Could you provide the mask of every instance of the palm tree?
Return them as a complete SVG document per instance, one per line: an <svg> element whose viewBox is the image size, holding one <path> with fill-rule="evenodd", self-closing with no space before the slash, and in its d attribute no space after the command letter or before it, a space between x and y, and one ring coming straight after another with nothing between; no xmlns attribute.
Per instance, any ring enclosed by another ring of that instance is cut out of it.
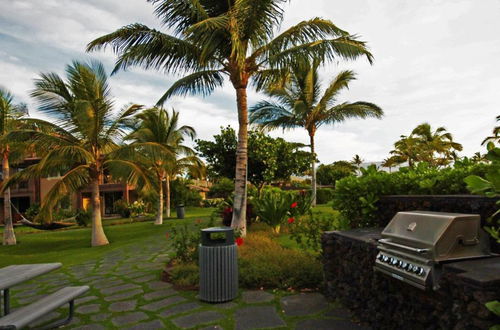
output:
<svg viewBox="0 0 500 330"><path fill-rule="evenodd" d="M26 122L38 126L38 128L13 131L8 137L14 141L29 141L35 148L48 151L39 162L13 175L6 185L7 187L18 180L23 180L57 174L62 174L61 179L50 189L41 205L40 217L47 216L61 198L84 187L91 186L92 224L92 246L105 245L109 243L103 229L101 218L100 184L105 171L110 173L115 177L125 177L129 183L147 185L148 180L144 169L137 163L132 160L118 158L121 148L119 143L125 134L125 130L131 123L131 117L142 107L138 105L130 105L115 113L106 74L103 65L97 62L83 63L76 61L66 67L66 82L56 73L42 74L35 82L35 88L30 95L39 102L39 110L51 118L50 121L35 119L26 119Z"/></svg>
<svg viewBox="0 0 500 330"><path fill-rule="evenodd" d="M170 181L174 172L183 170L196 162L195 151L183 144L186 137L194 139L196 135L194 128L187 126L183 126L179 127L179 113L174 110L170 113L163 108L155 107L144 111L136 116L138 122L135 130L125 138L132 141L131 147L137 148L141 153L145 162L145 166L151 170L155 179L158 190L158 213L156 217L155 224L159 225L163 223L164 199L164 183L165 181L166 211L167 218L170 216ZM179 159L178 155L185 156Z"/></svg>
<svg viewBox="0 0 500 330"><path fill-rule="evenodd" d="M247 88L252 78L258 89L275 70L284 72L295 57L308 58L317 57L323 60L333 60L338 58L353 59L365 55L371 63L372 57L364 42L335 26L331 21L317 18L302 22L275 36L276 31L283 19L285 0L256 1L252 0L226 1L148 0L155 5L155 14L172 34L165 33L140 24L131 24L91 42L88 46L89 51L111 46L118 58L114 72L136 65L169 73L189 74L173 84L160 99L159 104L174 95L198 94L207 95L213 92L215 88L223 86L227 77L236 91L237 108L239 125L238 135L237 158L232 226L246 235L246 192L248 127Z"/></svg>
<svg viewBox="0 0 500 330"><path fill-rule="evenodd" d="M337 124L351 118L365 118L370 117L381 118L383 110L375 104L361 101L350 103L337 103L337 96L343 89L348 88L349 83L356 78L352 71L342 71L334 78L324 91L321 90L318 74L320 62L316 60L311 62L302 62L291 65L289 74L282 79L269 79L269 83L266 87L265 93L275 101L261 101L250 109L250 122L270 130L279 128L290 129L301 127L306 129L310 138L312 178L313 206L316 202L315 135L317 130L320 126Z"/></svg>
<svg viewBox="0 0 500 330"><path fill-rule="evenodd" d="M486 138L482 141L482 145L483 145L489 142L494 142L498 143L500 140L500 126L495 126L492 132L493 135ZM500 116L497 116L495 120L500 121Z"/></svg>
<svg viewBox="0 0 500 330"><path fill-rule="evenodd" d="M10 169L9 160L12 156L11 153L12 143L8 143L4 137L11 131L19 127L20 123L19 119L26 114L26 106L23 104L14 104L13 95L5 89L0 88L0 138L1 136L0 148L2 155L2 179L4 183L10 178ZM10 192L10 188L4 189L4 222L3 245L16 245L16 239L13 227L12 213Z"/></svg>
<svg viewBox="0 0 500 330"><path fill-rule="evenodd" d="M394 150L390 151L391 157L387 159L393 165L406 163L407 161L409 167L413 167L415 163L420 160L421 146L419 142L415 137L409 136L401 135L399 140L394 143Z"/></svg>
<svg viewBox="0 0 500 330"><path fill-rule="evenodd" d="M359 168L363 162L364 161L357 153L353 158L351 162L354 165L359 169Z"/></svg>

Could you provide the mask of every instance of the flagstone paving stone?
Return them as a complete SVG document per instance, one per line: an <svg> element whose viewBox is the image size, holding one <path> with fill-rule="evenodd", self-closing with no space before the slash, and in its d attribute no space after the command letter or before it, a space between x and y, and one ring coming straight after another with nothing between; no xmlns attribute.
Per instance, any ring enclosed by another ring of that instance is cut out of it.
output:
<svg viewBox="0 0 500 330"><path fill-rule="evenodd" d="M349 311L337 304L329 304L321 294L316 293L294 294L282 296L287 293L274 293L258 290L246 290L234 301L218 304L203 303L197 298L195 293L175 290L171 284L160 281L160 271L168 260L168 252L163 237L140 244L138 243L122 248L119 252L111 251L100 258L86 261L82 264L61 269L22 284L12 290L14 309L22 305L31 303L65 285L89 285L91 289L87 294L76 300L76 316L65 328L86 330L113 329L169 329L190 328L210 330L271 328L288 329L359 329L367 329L349 321L351 315ZM35 327L44 326L67 316L67 305L45 316Z"/></svg>
<svg viewBox="0 0 500 330"><path fill-rule="evenodd" d="M236 330L243 330L261 328L269 328L285 326L286 324L279 316L274 306L253 306L249 307L246 307L236 310L235 314Z"/></svg>
<svg viewBox="0 0 500 330"><path fill-rule="evenodd" d="M283 309L285 314L289 316L302 316L307 315L314 314L326 309L329 306L324 296L319 293L302 293L298 294L284 297L281 300L281 305Z"/></svg>
<svg viewBox="0 0 500 330"><path fill-rule="evenodd" d="M206 323L217 321L225 317L223 314L213 311L204 311L206 312L201 312L189 315L179 317L172 320L175 325L181 328L189 328Z"/></svg>
<svg viewBox="0 0 500 330"><path fill-rule="evenodd" d="M242 294L242 298L243 302L250 304L255 303L260 303L272 301L274 299L274 295L265 291L244 291Z"/></svg>

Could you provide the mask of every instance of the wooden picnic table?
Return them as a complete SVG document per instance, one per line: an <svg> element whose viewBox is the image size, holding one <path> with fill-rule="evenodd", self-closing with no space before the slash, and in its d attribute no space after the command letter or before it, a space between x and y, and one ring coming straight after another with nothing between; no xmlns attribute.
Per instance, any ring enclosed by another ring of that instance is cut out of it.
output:
<svg viewBox="0 0 500 330"><path fill-rule="evenodd" d="M62 263L47 263L45 264L34 264L12 265L0 269L0 289L3 295L4 315L10 314L10 288L14 286L34 278L52 271L61 267Z"/></svg>

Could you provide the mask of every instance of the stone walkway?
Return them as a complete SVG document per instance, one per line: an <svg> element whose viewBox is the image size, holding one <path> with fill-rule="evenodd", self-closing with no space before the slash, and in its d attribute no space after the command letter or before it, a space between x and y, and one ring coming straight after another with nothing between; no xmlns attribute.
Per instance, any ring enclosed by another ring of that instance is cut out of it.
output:
<svg viewBox="0 0 500 330"><path fill-rule="evenodd" d="M275 294L263 291L243 291L236 301L222 304L207 304L196 299L196 292L174 290L169 284L159 281L160 272L167 260L167 243L159 238L153 238L144 244L131 246L110 252L101 259L89 261L79 265L67 267L16 287L12 291L14 306L27 304L46 294L66 285L88 285L92 288L89 293L76 301L76 314L74 320L65 328L80 329L228 329L242 330L264 328L287 329L364 329L349 321L349 312L341 307L327 303L323 296L317 293L287 295ZM31 326L34 328L65 315L66 307L47 315L43 320Z"/></svg>

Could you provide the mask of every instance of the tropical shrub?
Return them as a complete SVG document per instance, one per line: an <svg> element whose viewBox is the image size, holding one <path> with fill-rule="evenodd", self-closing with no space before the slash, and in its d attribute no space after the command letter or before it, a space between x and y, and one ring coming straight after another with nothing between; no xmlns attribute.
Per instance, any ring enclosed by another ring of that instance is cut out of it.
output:
<svg viewBox="0 0 500 330"><path fill-rule="evenodd" d="M175 206L182 204L186 206L200 206L202 202L202 197L198 191L192 190L188 187L189 181L180 178L171 182L172 201Z"/></svg>
<svg viewBox="0 0 500 330"><path fill-rule="evenodd" d="M260 232L255 232L247 235L243 245L239 246L238 250L239 254L239 280L240 286L247 288L286 289L317 289L321 284L323 279L321 262L319 260L304 252L285 248L275 241L270 233Z"/></svg>
<svg viewBox="0 0 500 330"><path fill-rule="evenodd" d="M323 188L321 189L317 189L316 194L316 200L317 204L326 204L333 200L334 192L334 190L332 189L327 188Z"/></svg>
<svg viewBox="0 0 500 330"><path fill-rule="evenodd" d="M87 227L88 225L91 221L92 216L92 212L90 208L88 210L78 209L76 213L75 220L78 225L82 227Z"/></svg>
<svg viewBox="0 0 500 330"><path fill-rule="evenodd" d="M129 205L129 210L132 218L133 217L137 217L144 214L146 211L146 204L141 200L137 200L135 201Z"/></svg>
<svg viewBox="0 0 500 330"><path fill-rule="evenodd" d="M67 209L58 209L53 215L53 219L56 221L61 221L69 219L75 217L77 213L75 210Z"/></svg>
<svg viewBox="0 0 500 330"><path fill-rule="evenodd" d="M491 141L488 145L488 153L486 158L491 161L491 165L487 169L486 173L482 176L474 175L468 176L465 180L468 189L473 193L482 194L488 197L500 197L500 148L495 147ZM500 243L500 217L497 215L500 214L500 209L487 219L491 226L485 226L485 230L495 239L497 243ZM500 199L495 203L500 207Z"/></svg>
<svg viewBox="0 0 500 330"><path fill-rule="evenodd" d="M187 263L183 264L179 264L172 268L169 272L170 280L176 287L193 288L199 286L199 266L195 263Z"/></svg>
<svg viewBox="0 0 500 330"><path fill-rule="evenodd" d="M198 248L200 241L200 229L197 225L195 229L189 227L188 224L184 223L185 224L172 228L171 232L167 234L169 238L171 238L174 251L173 259L178 262L185 263L194 262L198 260Z"/></svg>
<svg viewBox="0 0 500 330"><path fill-rule="evenodd" d="M234 183L231 179L223 177L219 179L216 183L211 186L208 195L211 198L222 198L224 199L229 198L234 191Z"/></svg>
<svg viewBox="0 0 500 330"><path fill-rule="evenodd" d="M35 217L39 214L40 210L40 204L36 203L32 203L25 212L26 219L27 218L31 220L35 219Z"/></svg>
<svg viewBox="0 0 500 330"><path fill-rule="evenodd" d="M306 215L298 218L289 225L289 232L292 239L296 241L302 249L317 252L321 249L321 235L326 231L348 229L348 225L340 215L338 211L334 211L331 213L325 213L317 211L313 211Z"/></svg>
<svg viewBox="0 0 500 330"><path fill-rule="evenodd" d="M269 225L275 233L279 233L281 225L285 223L287 219L292 216L291 210L298 204L295 204L295 199L293 195L289 193L269 191L264 191L260 198L255 199L253 203L254 207L254 211L261 221Z"/></svg>
<svg viewBox="0 0 500 330"><path fill-rule="evenodd" d="M123 218L129 218L131 215L130 204L125 201L120 199L114 203L114 208L117 213Z"/></svg>
<svg viewBox="0 0 500 330"><path fill-rule="evenodd" d="M378 171L374 166L362 170L362 175L358 177L351 176L338 181L334 191L333 208L339 210L344 218L348 220L352 227L369 227L374 225L378 216L377 202L382 195L405 195L412 194L416 195L435 194L464 194L468 192L464 179L470 175L483 176L488 168L487 164L476 164L466 161L456 163L453 167L440 169L429 166L425 163L420 163L414 168L401 168L398 172L390 173Z"/></svg>
<svg viewBox="0 0 500 330"><path fill-rule="evenodd" d="M224 200L223 198L211 198L209 199L203 199L201 203L202 207L207 208L216 208L225 201Z"/></svg>

